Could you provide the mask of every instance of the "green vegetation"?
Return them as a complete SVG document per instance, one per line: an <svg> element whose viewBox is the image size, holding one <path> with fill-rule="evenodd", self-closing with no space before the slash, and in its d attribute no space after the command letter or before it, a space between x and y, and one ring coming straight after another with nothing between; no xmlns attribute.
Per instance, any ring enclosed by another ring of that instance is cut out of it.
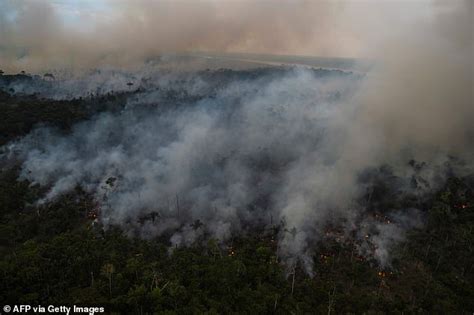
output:
<svg viewBox="0 0 474 315"><path fill-rule="evenodd" d="M90 212L94 205L89 196L80 190L65 196L53 203L37 207L29 205L41 192L38 187L30 187L26 181L16 181L17 169L1 172L0 184L1 234L2 241L0 266L2 303L99 305L111 310L141 313L157 312L186 314L203 313L332 313L466 313L474 309L473 244L474 213L471 201L473 197L460 180L452 179L437 196L428 214L428 224L421 230L413 231L394 253L393 269L381 271L367 260L354 258L351 248L332 243L321 244L315 255L315 277L309 278L298 265L293 282L292 273L287 278L285 269L277 260L273 233L258 233L234 239L231 247L219 245L214 239L189 248L176 248L169 253L169 244L163 239L142 239L127 237L118 227L104 231L93 223Z"/></svg>

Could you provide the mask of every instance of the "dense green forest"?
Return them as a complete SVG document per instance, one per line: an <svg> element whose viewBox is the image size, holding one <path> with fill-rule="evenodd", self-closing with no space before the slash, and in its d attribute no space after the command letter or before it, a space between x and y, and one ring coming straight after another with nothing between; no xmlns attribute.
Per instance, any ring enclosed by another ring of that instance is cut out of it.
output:
<svg viewBox="0 0 474 315"><path fill-rule="evenodd" d="M1 239L0 282L1 304L66 305L104 306L107 312L134 313L207 314L386 314L471 314L474 310L474 192L468 179L452 178L424 204L424 226L410 231L405 240L394 249L392 267L383 270L373 261L354 254L354 245L322 240L314 250L314 276L310 278L299 264L294 270L287 270L277 257L276 239L282 228L279 224L270 230L259 230L243 235L235 235L230 243L221 244L216 240L201 240L191 247L170 248L168 237L145 239L127 235L117 227L104 230L95 220L97 213L93 198L79 188L50 203L39 205L34 203L44 192L44 187L33 186L27 181L18 180L20 165L10 164L0 168L0 233ZM107 110L107 101L118 103L120 96L115 95L101 100L102 108L93 107L97 99L66 101L45 101L32 96L13 96L4 92L0 96L0 145L25 134L36 124L46 122L66 130L75 122L86 118L99 110Z"/></svg>

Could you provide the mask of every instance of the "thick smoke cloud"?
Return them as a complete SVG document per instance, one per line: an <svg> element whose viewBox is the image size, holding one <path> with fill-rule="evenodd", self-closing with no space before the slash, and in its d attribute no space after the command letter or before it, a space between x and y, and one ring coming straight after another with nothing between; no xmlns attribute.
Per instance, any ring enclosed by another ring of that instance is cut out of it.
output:
<svg viewBox="0 0 474 315"><path fill-rule="evenodd" d="M474 126L472 122L474 117L474 106L473 99L474 83L473 79L474 29L473 3L469 1L464 2L456 1L448 5L443 2L433 7L438 9L436 13L419 21L412 21L380 43L384 54L380 64L372 72L366 88L361 88L361 101L364 105L359 124L379 132L379 137L387 139L384 150L379 150L390 156L390 147L396 151L405 146L417 149L417 154L425 153L429 155L436 151L459 155L472 155L473 151Z"/></svg>
<svg viewBox="0 0 474 315"><path fill-rule="evenodd" d="M378 63L364 78L339 76L319 77L309 70L291 70L277 76L264 76L250 81L237 80L216 89L197 76L175 85L200 98L187 104L162 105L162 90L151 89L134 95L122 112L101 114L89 121L77 125L69 135L62 135L51 129L41 128L9 146L9 151L24 159L22 177L51 188L43 201L50 200L78 185L91 192L102 204L102 218L105 224L119 224L144 236L155 236L170 232L173 244L190 244L206 233L225 241L235 232L243 233L255 226L266 226L283 220L286 230L280 234L279 253L290 266L298 258L311 270L311 247L323 237L325 225L338 223L343 226L346 234L359 237L359 253L372 255L383 265L390 265L390 248L403 238L403 230L421 225L422 215L416 209L375 209L390 219L391 223L379 222L368 215L363 200L371 188L371 182L363 179L387 166L395 179L390 186L401 196L409 194L421 199L441 185L450 171L456 175L471 174L474 160L473 47L472 2L433 3L422 1L396 10L396 2L383 3L375 8L355 2L345 3L343 17L370 7L369 13L384 12L383 18L391 27L375 28L369 26L379 25L379 18L370 15L354 29L355 35L361 35L367 47L367 57L375 57ZM110 37L100 48L130 48L122 58L147 56L162 51L194 49L248 49L281 52L290 47L301 47L302 51L311 51L317 33L304 27L314 17L313 2L303 3L286 2L280 7L257 2L247 21L239 14L251 3L222 1L196 5L183 2L155 2L156 10L144 10L146 2L140 2L124 11L118 20L124 24L117 28L127 38L137 33L156 32L158 46L142 37L120 44L118 33L105 31ZM338 23L335 28L322 28L321 46L333 53L335 47L327 35L339 29ZM362 51L354 42L341 35L351 47L339 47L343 51ZM322 10L322 25L331 25L334 15ZM163 14L174 10L187 19L171 19ZM263 40L269 29L283 30L280 35ZM158 219L139 223L140 218L155 212ZM152 81L159 85L167 81L156 75ZM402 23L395 23L395 15L404 12ZM287 5L295 9L286 20ZM187 23L192 12L196 17L192 23ZM217 20L230 27L220 29ZM3 34L17 34L21 28ZM39 65L48 59L37 57ZM262 12L272 12L267 20ZM296 17L301 24L290 23ZM160 25L175 26L168 30ZM356 17L348 22L364 20ZM303 39L309 39L307 48Z"/></svg>
<svg viewBox="0 0 474 315"><path fill-rule="evenodd" d="M372 58L380 57L375 51L380 39L392 34L394 29L419 18L420 11L426 10L431 13L436 10L427 5L427 1L409 2L310 1L298 0L252 1L248 0L230 1L225 0L185 1L160 0L114 1L101 0L96 5L101 8L87 14L79 3L75 8L78 12L73 20L66 14L61 2L42 0L1 0L0 5L0 65L6 71L49 71L57 69L72 68L77 71L87 68L108 65L128 67L138 64L145 59L168 53L179 53L197 51L266 53L273 54L290 54L333 57L349 57Z"/></svg>
<svg viewBox="0 0 474 315"><path fill-rule="evenodd" d="M252 80L232 80L222 88L217 88L198 76L187 81L180 79L175 84L192 95L208 95L198 101L178 105L167 102L161 89L141 92L130 98L125 109L116 113L105 113L75 126L68 136L49 128L39 128L23 139L10 145L8 151L24 161L21 177L50 188L41 203L50 201L78 186L92 193L101 205L101 221L106 225L115 224L144 237L152 237L168 233L173 244L188 245L206 235L225 241L235 234L248 232L255 228L284 222L285 231L280 234L280 255L290 267L299 258L311 273L311 251L329 222L341 225L348 235L357 231L356 238L363 240L359 249L361 254L377 258L382 265L389 265L388 252L395 242L401 240L406 228L420 225L419 212L400 208L401 214L390 214L389 209L376 209L387 214L396 225L375 220L365 212L365 205L356 201L365 195L371 183L359 179L365 173L385 162L373 162L367 152L366 163L355 163L345 148L348 144L339 137L352 131L352 125L340 122L350 120L361 106L353 102L362 83L360 76L319 74L310 70L294 69L260 76ZM408 167L405 159L404 168L394 170L399 180L391 186L403 195L411 193L412 180L418 176L429 182L429 186L417 188L421 197L431 189L446 171L440 162L441 169L431 173L434 168L416 170ZM371 239L364 238L370 231ZM196 222L204 224L196 228Z"/></svg>
<svg viewBox="0 0 474 315"><path fill-rule="evenodd" d="M92 120L77 125L70 136L56 135L53 130L42 128L18 143L13 144L12 151L18 150L25 154L24 175L43 185L56 182L45 199L51 199L83 182L92 184L99 194L105 180L111 176L124 178L118 181L116 189L124 189L119 193L108 195L108 201L116 213L110 219L120 222L133 215L132 211L148 211L158 204L161 209L170 201L172 207L176 206L175 196L180 194L183 210L190 206L197 211L197 218L215 214L199 212L211 209L228 210L231 215L236 207L244 209L258 197L273 194L285 179L283 173L289 163L304 164L311 162L309 156L318 155L315 159L323 159L327 149L324 142L323 132L330 132L330 124L342 109L335 93L349 93L355 83L349 78L321 79L304 70L290 71L278 79L268 76L248 82L237 80L215 94L190 105L174 106L160 106L160 91L140 93L130 99L126 109L119 113L102 114ZM182 88L198 95L207 93L210 88L198 80L189 82ZM254 187L262 184L261 192ZM150 109L147 105L158 106ZM47 142L37 141L48 138ZM187 205L187 197L192 201Z"/></svg>
<svg viewBox="0 0 474 315"><path fill-rule="evenodd" d="M149 0L125 1L102 1L104 8L99 15L83 15L73 24L62 18L61 8L54 1L38 0L2 1L2 12L0 16L0 64L6 69L12 71L25 70L29 71L73 67L78 70L84 67L112 64L118 66L129 66L165 53L198 51L278 53L283 54L338 55L343 47L347 45L345 55L351 55L353 50L350 46L352 39L340 34L344 27L335 22L345 6L328 2L303 1L223 1L217 0L195 1ZM332 38L340 38L335 43Z"/></svg>

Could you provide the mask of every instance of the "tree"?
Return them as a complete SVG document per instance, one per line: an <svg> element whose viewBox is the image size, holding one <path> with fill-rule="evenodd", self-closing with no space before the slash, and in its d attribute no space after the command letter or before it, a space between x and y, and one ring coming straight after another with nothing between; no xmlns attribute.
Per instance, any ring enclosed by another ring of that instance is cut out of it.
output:
<svg viewBox="0 0 474 315"><path fill-rule="evenodd" d="M112 276L114 273L115 272L115 268L113 264L107 263L102 267L101 272L101 273L107 277L109 281L109 295L112 296Z"/></svg>

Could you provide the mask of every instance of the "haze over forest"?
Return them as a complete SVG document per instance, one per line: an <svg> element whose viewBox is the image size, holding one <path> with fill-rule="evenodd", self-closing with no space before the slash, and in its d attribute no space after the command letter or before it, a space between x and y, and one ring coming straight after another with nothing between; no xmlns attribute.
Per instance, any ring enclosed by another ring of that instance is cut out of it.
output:
<svg viewBox="0 0 474 315"><path fill-rule="evenodd" d="M3 248L5 273L10 275L2 289L10 304L24 298L33 303L70 303L76 291L81 293L81 304L101 301L108 306L143 312L245 312L243 295L262 313L351 311L400 312L472 312L472 249L474 161L474 22L472 1L402 1L206 0L200 1L142 0L132 1L0 0L0 108L2 112L0 147L2 231L10 241ZM53 257L31 276L49 274L60 283L26 289L16 251L37 258L60 239L64 252L73 247L94 259L85 264L73 258L75 271L66 281L51 266L61 259ZM223 297L214 272L233 283L236 291ZM83 248L78 239L88 240L97 247ZM442 296L450 296L446 305L435 301ZM268 269L257 269L257 256ZM370 296L357 304L358 293ZM111 277L120 279L114 290ZM234 301L227 306L214 301ZM13 236L24 225L25 229Z"/></svg>

